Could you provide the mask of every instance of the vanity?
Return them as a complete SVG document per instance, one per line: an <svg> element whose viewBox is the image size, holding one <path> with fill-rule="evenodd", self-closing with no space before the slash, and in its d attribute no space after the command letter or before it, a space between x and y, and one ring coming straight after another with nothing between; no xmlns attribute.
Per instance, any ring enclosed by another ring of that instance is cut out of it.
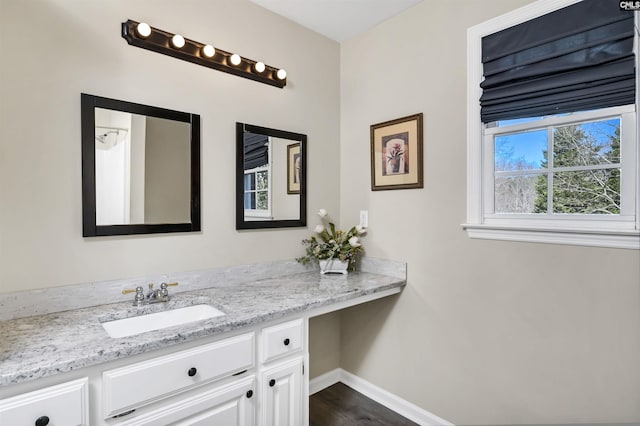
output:
<svg viewBox="0 0 640 426"><path fill-rule="evenodd" d="M309 321L312 317L399 293L407 282L405 263L364 258L360 271L346 276L321 276L316 270L300 272L299 268L280 268L279 275L262 279L249 267L235 269L232 273L245 272L245 281L216 279L197 281L181 283L169 302L137 307L132 304L133 295L119 296L119 302L35 315L0 321L0 424L45 426L108 425L303 425L308 424L309 364ZM110 337L103 324L141 315L151 315L200 305L211 306L221 313L205 319L122 337ZM113 282L108 285L113 289L130 284ZM216 271L212 276L223 277L231 271Z"/></svg>

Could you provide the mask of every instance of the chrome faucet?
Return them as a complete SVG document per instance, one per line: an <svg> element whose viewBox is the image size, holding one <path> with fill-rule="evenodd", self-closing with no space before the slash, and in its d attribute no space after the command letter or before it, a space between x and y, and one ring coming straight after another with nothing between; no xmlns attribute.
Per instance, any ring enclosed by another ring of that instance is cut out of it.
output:
<svg viewBox="0 0 640 426"><path fill-rule="evenodd" d="M154 283L148 283L148 291L145 297L143 289L140 285L134 290L127 289L122 291L122 294L126 294L134 292L136 293L135 295L133 305L138 306L163 302L166 302L170 300L168 289L169 286L178 286L177 282L166 284L168 283L162 282L159 289L154 289Z"/></svg>
<svg viewBox="0 0 640 426"><path fill-rule="evenodd" d="M148 291L146 295L146 299L156 299L158 294L158 290L157 289L155 290L153 289L154 285L153 283L149 283L148 286Z"/></svg>

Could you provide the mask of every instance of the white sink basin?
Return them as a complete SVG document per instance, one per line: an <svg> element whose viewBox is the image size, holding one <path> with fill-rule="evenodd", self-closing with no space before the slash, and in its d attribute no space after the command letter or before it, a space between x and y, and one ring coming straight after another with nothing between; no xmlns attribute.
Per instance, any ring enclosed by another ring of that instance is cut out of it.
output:
<svg viewBox="0 0 640 426"><path fill-rule="evenodd" d="M102 325L111 338L125 337L147 332L207 319L225 315L223 312L209 305L203 304L199 304L171 310L105 322Z"/></svg>

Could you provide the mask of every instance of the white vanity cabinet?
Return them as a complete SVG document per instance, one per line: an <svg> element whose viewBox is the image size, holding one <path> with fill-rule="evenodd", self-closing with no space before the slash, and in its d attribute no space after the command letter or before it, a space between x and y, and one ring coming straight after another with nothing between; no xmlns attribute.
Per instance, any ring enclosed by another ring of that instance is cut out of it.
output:
<svg viewBox="0 0 640 426"><path fill-rule="evenodd" d="M262 326L254 326L246 333L188 349L104 371L102 375L102 420L110 426L214 425L235 426L302 426L308 424L307 396L308 380L304 374L305 361L308 357L307 318L300 317Z"/></svg>
<svg viewBox="0 0 640 426"><path fill-rule="evenodd" d="M0 401L0 425L5 426L89 426L88 377L68 382L17 395Z"/></svg>
<svg viewBox="0 0 640 426"><path fill-rule="evenodd" d="M307 319L299 318L287 322L263 328L261 335L261 404L261 426L295 426L308 424L307 406L305 397L307 396L308 380L304 373L305 360L307 356Z"/></svg>
<svg viewBox="0 0 640 426"><path fill-rule="evenodd" d="M280 320L238 329L218 336L167 348L82 369L63 376L54 376L17 385L14 391L10 388L2 389L0 403L0 426L179 426L212 425L235 426L308 426L308 378L304 372L308 354L308 318L304 316L290 316Z"/></svg>

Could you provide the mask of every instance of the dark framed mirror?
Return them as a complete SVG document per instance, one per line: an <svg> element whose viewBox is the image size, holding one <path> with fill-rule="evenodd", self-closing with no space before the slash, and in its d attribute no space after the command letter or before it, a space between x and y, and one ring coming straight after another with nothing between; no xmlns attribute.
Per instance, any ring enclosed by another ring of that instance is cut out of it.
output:
<svg viewBox="0 0 640 426"><path fill-rule="evenodd" d="M81 94L81 101L83 225L83 237L99 236L201 231L200 197L200 119L199 115L86 94Z"/></svg>
<svg viewBox="0 0 640 426"><path fill-rule="evenodd" d="M306 193L307 135L237 122L236 127L236 229L250 229L292 227L306 227Z"/></svg>

